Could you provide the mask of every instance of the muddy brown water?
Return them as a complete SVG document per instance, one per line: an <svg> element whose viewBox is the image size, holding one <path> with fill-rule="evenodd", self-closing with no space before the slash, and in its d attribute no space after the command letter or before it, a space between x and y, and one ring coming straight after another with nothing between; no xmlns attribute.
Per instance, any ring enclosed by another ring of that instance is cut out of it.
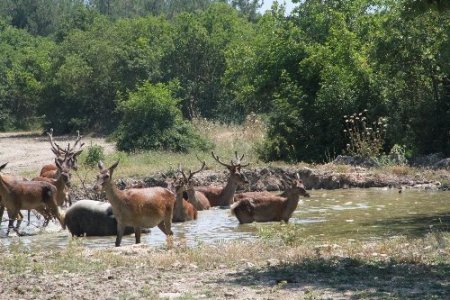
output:
<svg viewBox="0 0 450 300"><path fill-rule="evenodd" d="M395 189L372 189L311 190L311 198L302 198L289 223L296 223L299 229L298 234L302 234L306 238L328 241L347 239L352 240L368 240L379 239L398 235L417 236L424 235L432 231L450 231L450 191L431 191L405 190L400 193ZM191 246L199 244L219 243L234 240L248 240L257 239L258 228L266 228L271 226L275 223L255 223L243 225L239 225L237 219L231 215L229 209L212 209L199 212L198 220L182 223L173 223L174 239L175 243L185 243ZM46 229L40 226L42 222L32 214L31 224L27 226L26 221L22 222L21 231L25 236L19 237L12 233L6 238L7 221L2 221L0 229L0 247L7 250L17 246L30 248L37 247L65 247L71 239L70 233L66 230L62 230L58 223L51 223ZM107 237L86 237L82 238L83 245L90 248L105 248L114 246L115 236ZM153 228L149 234L144 234L140 241L146 244L157 246L165 245L165 237L158 228ZM134 235L123 237L122 245L130 245L134 243Z"/></svg>

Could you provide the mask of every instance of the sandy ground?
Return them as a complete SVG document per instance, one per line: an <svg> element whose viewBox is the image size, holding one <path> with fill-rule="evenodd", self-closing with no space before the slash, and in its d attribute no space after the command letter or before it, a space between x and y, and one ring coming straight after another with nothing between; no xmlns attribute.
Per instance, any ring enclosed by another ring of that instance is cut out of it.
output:
<svg viewBox="0 0 450 300"><path fill-rule="evenodd" d="M16 132L12 133L0 133L0 165L8 161L8 166L5 170L5 173L15 174L35 169L37 174L39 171L41 166L51 163L55 157L51 149L48 136L39 133L21 132ZM104 147L106 154L114 151L114 143L107 143L104 138L84 136L81 141L85 143L84 147L85 149L90 145L98 144ZM73 144L77 136L55 136L54 139L61 147L67 147L68 143Z"/></svg>

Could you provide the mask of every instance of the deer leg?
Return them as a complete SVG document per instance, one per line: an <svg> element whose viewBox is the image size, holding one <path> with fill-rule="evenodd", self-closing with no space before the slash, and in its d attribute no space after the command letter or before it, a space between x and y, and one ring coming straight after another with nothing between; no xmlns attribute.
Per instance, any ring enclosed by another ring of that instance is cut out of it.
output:
<svg viewBox="0 0 450 300"><path fill-rule="evenodd" d="M141 228L139 227L134 227L135 235L135 243L138 244L140 243L141 233Z"/></svg>
<svg viewBox="0 0 450 300"><path fill-rule="evenodd" d="M3 216L5 208L3 205L0 205L0 224L2 222L3 218Z"/></svg>
<svg viewBox="0 0 450 300"><path fill-rule="evenodd" d="M69 208L72 204L72 194L68 191L66 194L66 198L65 200L68 204Z"/></svg>
<svg viewBox="0 0 450 300"><path fill-rule="evenodd" d="M117 223L117 234L116 239L115 246L118 247L120 246L123 235L124 234L125 226L121 224Z"/></svg>
<svg viewBox="0 0 450 300"><path fill-rule="evenodd" d="M173 234L172 230L171 229L172 219L173 215L172 214L168 214L165 218L164 222L165 224L166 231L166 235L168 235L172 236Z"/></svg>
<svg viewBox="0 0 450 300"><path fill-rule="evenodd" d="M18 234L16 235L21 236L19 230L23 217L23 216L20 211L21 210L14 210L10 212L8 212L9 220L10 218L9 222L7 234L8 236L10 228L14 228L12 229ZM16 227L14 227L14 220L17 219Z"/></svg>
<svg viewBox="0 0 450 300"><path fill-rule="evenodd" d="M31 225L30 224L31 214L31 210L28 210L28 221L27 226Z"/></svg>
<svg viewBox="0 0 450 300"><path fill-rule="evenodd" d="M161 221L158 225L158 227L163 233L167 235L166 231L166 227L165 226L164 221Z"/></svg>
<svg viewBox="0 0 450 300"><path fill-rule="evenodd" d="M50 217L53 217L57 219L60 223L63 229L65 229L64 216L59 207L54 200L55 199L50 199L46 204L46 206L48 209Z"/></svg>
<svg viewBox="0 0 450 300"><path fill-rule="evenodd" d="M172 218L169 214L169 216L166 216L164 220L160 223L158 225L161 231L167 235L173 235L173 233L171 229Z"/></svg>
<svg viewBox="0 0 450 300"><path fill-rule="evenodd" d="M162 221L158 224L159 229L164 233L166 234L167 240L167 244L169 249L173 247L173 233L171 229L171 221L172 219L170 215L170 218Z"/></svg>
<svg viewBox="0 0 450 300"><path fill-rule="evenodd" d="M21 223L24 218L23 214L19 211L18 214L18 220L17 218L16 228L19 229Z"/></svg>

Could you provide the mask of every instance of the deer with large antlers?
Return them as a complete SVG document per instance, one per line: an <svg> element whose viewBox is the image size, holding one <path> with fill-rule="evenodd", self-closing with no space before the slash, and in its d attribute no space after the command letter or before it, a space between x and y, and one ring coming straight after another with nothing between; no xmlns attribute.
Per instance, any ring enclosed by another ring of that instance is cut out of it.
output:
<svg viewBox="0 0 450 300"><path fill-rule="evenodd" d="M178 171L183 177L176 179L175 189L176 193L176 202L174 207L173 218L173 222L182 222L192 220L196 220L198 215L196 206L205 207L209 208L209 201L203 196L207 200L207 204L200 203L200 200L196 196L196 192L193 187L192 182L192 177L197 173L204 169L205 165L204 161L200 169L194 172L189 169L189 176L186 175L179 164ZM184 198L185 192L188 196L187 200ZM197 193L201 194L200 192Z"/></svg>
<svg viewBox="0 0 450 300"><path fill-rule="evenodd" d="M199 211L204 210L208 210L211 206L209 201L203 193L194 189L193 180L192 181L193 176L201 171L205 168L206 164L204 160L200 169L193 172L189 169L189 176L187 176L179 165L179 173L183 176L180 180L182 185L184 186L184 191L183 196L188 196L183 198L188 201Z"/></svg>
<svg viewBox="0 0 450 300"><path fill-rule="evenodd" d="M84 143L81 143L81 136L79 131L77 131L77 137L72 148L69 142L66 149L61 147L54 141L53 136L53 129L52 127L48 133L49 139L52 151L55 155L57 160L61 165L65 165L68 169L72 169L77 170L77 157L81 154ZM55 178L58 170L57 164L49 164L42 167L39 176L42 177Z"/></svg>
<svg viewBox="0 0 450 300"><path fill-rule="evenodd" d="M0 195L2 199L2 203L8 210L9 217L17 217L18 221L16 227L18 229L22 220L20 210L28 210L35 209L39 212L48 211L52 216L56 217L64 229L64 214L57 205L55 197L56 193L56 189L51 183L35 181L9 181L3 180L3 176L0 174ZM9 222L9 228L13 226L14 219L11 218ZM5 167L7 163L0 166L0 171Z"/></svg>
<svg viewBox="0 0 450 300"><path fill-rule="evenodd" d="M120 191L112 180L113 172L120 162L118 161L110 167L106 169L101 161L97 164L100 170L94 189L98 191L102 191L106 192L106 196L111 204L114 215L117 221L117 235L115 245L120 246L126 225L134 227L135 237L135 242L140 244L141 228L151 228L157 226L169 237L173 235L171 227L174 206L176 199L175 195L169 190L161 187L141 188L132 188Z"/></svg>
<svg viewBox="0 0 450 300"><path fill-rule="evenodd" d="M213 158L220 164L224 166L229 170L230 174L225 187L200 187L196 188L196 190L203 193L209 201L211 206L218 206L225 207L229 206L233 203L234 199L234 195L239 185L243 185L248 183L247 179L241 172L241 168L248 166L249 164L242 165L241 161L244 157L244 153L239 159L237 152L235 152L235 161L231 160L231 164L227 164L221 161L219 157L212 152Z"/></svg>
<svg viewBox="0 0 450 300"><path fill-rule="evenodd" d="M306 191L303 182L296 173L296 179L290 182L290 186L281 195L275 195L269 192L250 192L239 194L235 196L236 202L231 207L231 211L237 218L240 224L258 222L283 221L287 223L290 218L297 207L299 200L299 196L309 197L310 196Z"/></svg>

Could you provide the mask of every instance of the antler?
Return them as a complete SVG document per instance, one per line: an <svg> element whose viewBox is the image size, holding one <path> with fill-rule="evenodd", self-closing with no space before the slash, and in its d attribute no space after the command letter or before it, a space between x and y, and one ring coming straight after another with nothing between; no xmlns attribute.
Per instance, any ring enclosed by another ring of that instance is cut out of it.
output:
<svg viewBox="0 0 450 300"><path fill-rule="evenodd" d="M181 173L186 183L188 182L188 179L181 167L181 164L178 164L178 172Z"/></svg>
<svg viewBox="0 0 450 300"><path fill-rule="evenodd" d="M249 163L244 165L241 164L241 160L244 158L245 154L241 154L243 155L239 158L238 157L237 151L235 151L236 165L236 166L245 167L249 165Z"/></svg>
<svg viewBox="0 0 450 300"><path fill-rule="evenodd" d="M63 161L66 161L71 159L76 160L76 156L78 156L82 151L81 147L82 148L85 143L81 143L81 142L82 134L81 136L79 130L77 130L77 137L73 146L72 148L70 143L69 142L65 150L55 142L53 138L53 128L51 128L47 134L49 136L51 147L52 152L60 159Z"/></svg>
<svg viewBox="0 0 450 300"><path fill-rule="evenodd" d="M185 181L185 183L187 183L191 180L193 176L203 170L206 165L206 162L204 161L203 160L202 165L199 170L192 172L193 171L189 170L189 176L186 176L186 175L182 169L181 166L181 164L178 165L178 172L181 173Z"/></svg>
<svg viewBox="0 0 450 300"><path fill-rule="evenodd" d="M50 128L49 132L47 132L48 137L49 135L50 141L50 142L52 149L51 149L54 154L59 157L59 156L66 155L67 153L67 151L60 147L53 139L53 128Z"/></svg>
<svg viewBox="0 0 450 300"><path fill-rule="evenodd" d="M241 160L243 159L245 154L244 154L239 158L236 150L235 152L235 156L236 160L234 163L232 159L231 161L231 165L224 163L220 161L219 157L212 152L211 153L213 157L217 162L226 167L230 169L231 168L239 167L239 168L248 166L250 164L241 164Z"/></svg>
<svg viewBox="0 0 450 300"><path fill-rule="evenodd" d="M234 165L232 161L231 162L232 164L230 165L220 161L219 156L215 155L212 151L211 153L212 155L215 160L220 164L228 168L230 168L234 167Z"/></svg>
<svg viewBox="0 0 450 300"><path fill-rule="evenodd" d="M205 160L204 162L203 160L202 165L199 170L192 172L193 171L189 170L189 174L190 172L188 180L190 180L193 176L201 171L205 168L206 164Z"/></svg>
<svg viewBox="0 0 450 300"><path fill-rule="evenodd" d="M80 132L81 131L77 130L77 138L72 149L70 149L74 152L78 151L82 148L85 143L80 143L82 136L81 134L80 136ZM79 144L80 144L77 150L75 150L75 149L78 143Z"/></svg>

